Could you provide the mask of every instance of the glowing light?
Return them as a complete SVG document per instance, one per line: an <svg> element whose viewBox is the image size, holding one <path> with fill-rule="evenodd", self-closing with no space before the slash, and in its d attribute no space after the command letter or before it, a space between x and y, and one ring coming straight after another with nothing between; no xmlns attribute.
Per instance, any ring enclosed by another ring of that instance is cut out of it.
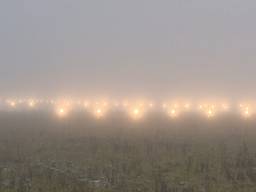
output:
<svg viewBox="0 0 256 192"><path fill-rule="evenodd" d="M14 100L7 100L7 103L10 107L15 108L17 104Z"/></svg>
<svg viewBox="0 0 256 192"><path fill-rule="evenodd" d="M29 107L34 108L35 106L35 101L34 100L30 100L28 103Z"/></svg>
<svg viewBox="0 0 256 192"><path fill-rule="evenodd" d="M63 107L60 107L56 109L56 114L61 118L66 117L68 114L68 110L67 109Z"/></svg>
<svg viewBox="0 0 256 192"><path fill-rule="evenodd" d="M207 112L207 117L210 118L214 116L214 113L210 108Z"/></svg>
<svg viewBox="0 0 256 192"><path fill-rule="evenodd" d="M86 97L84 101L79 98L75 99L70 98L62 100L56 100L51 98L41 99L36 98L32 97L27 97L21 98L11 97L9 98L2 98L1 108L12 111L17 110L19 106L21 108L18 110L26 110L29 108L35 108L40 105L40 109L46 108L52 105L54 110L58 116L63 117L67 115L72 109L77 110L85 109L91 113L94 117L100 118L106 115L107 112L112 111L124 111L134 119L139 119L143 117L148 112L161 110L165 112L167 116L175 118L179 116L183 113L193 112L201 114L205 117L210 118L219 115L223 115L224 113L233 112L237 113L243 117L248 118L254 115L256 106L254 101L246 101L239 103L230 102L226 99L218 100L199 100L195 102L189 99L181 100L183 99L177 99L169 101L164 99L162 103L155 102L155 100L150 100L144 99L134 100L129 98L125 98L122 100L118 100L114 99L109 101L105 99L95 100L89 100L88 101ZM28 108L24 108L25 105Z"/></svg>
<svg viewBox="0 0 256 192"><path fill-rule="evenodd" d="M84 107L87 108L89 107L90 103L88 101L84 101Z"/></svg>
<svg viewBox="0 0 256 192"><path fill-rule="evenodd" d="M138 115L139 113L139 109L134 109L133 113L135 114L133 115Z"/></svg>
<svg viewBox="0 0 256 192"><path fill-rule="evenodd" d="M98 108L96 110L95 108L94 114L96 118L102 118L105 114L106 113L102 110L104 109Z"/></svg>
<svg viewBox="0 0 256 192"><path fill-rule="evenodd" d="M137 107L135 107L130 110L130 115L132 118L133 119L137 120L142 118L144 113L144 112L141 108Z"/></svg>
<svg viewBox="0 0 256 192"><path fill-rule="evenodd" d="M241 115L245 118L248 118L252 116L253 112L253 105L247 103L245 104L240 104L239 106Z"/></svg>
<svg viewBox="0 0 256 192"><path fill-rule="evenodd" d="M171 109L169 113L169 114L172 118L176 118L178 116L178 112L174 109Z"/></svg>
<svg viewBox="0 0 256 192"><path fill-rule="evenodd" d="M16 102L10 102L10 106L12 107L16 107Z"/></svg>
<svg viewBox="0 0 256 192"><path fill-rule="evenodd" d="M242 115L246 118L247 118L251 117L252 113L250 109L248 108L250 107L246 107L242 112Z"/></svg>

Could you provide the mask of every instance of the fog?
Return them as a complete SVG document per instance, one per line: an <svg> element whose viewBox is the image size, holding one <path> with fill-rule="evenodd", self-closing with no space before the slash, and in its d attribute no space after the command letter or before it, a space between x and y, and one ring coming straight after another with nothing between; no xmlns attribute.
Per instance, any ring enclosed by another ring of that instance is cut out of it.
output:
<svg viewBox="0 0 256 192"><path fill-rule="evenodd" d="M252 0L171 0L131 0L127 1L117 0L100 1L96 0L87 1L81 0L2 0L0 4L0 85L1 95L37 96L44 95L50 96L55 95L81 96L86 95L142 96L161 97L175 96L218 97L252 97L256 95L254 88L256 81L255 70L256 52L256 27L255 23L256 13L256 2Z"/></svg>

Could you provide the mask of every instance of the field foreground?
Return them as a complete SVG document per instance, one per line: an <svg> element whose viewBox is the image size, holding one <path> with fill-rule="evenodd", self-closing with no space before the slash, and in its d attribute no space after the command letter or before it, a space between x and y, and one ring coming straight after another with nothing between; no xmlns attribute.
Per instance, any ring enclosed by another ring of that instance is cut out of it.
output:
<svg viewBox="0 0 256 192"><path fill-rule="evenodd" d="M225 116L208 119L190 115L174 119L170 119L162 115L150 114L144 119L134 121L121 114L114 114L103 119L96 120L88 114L77 114L61 119L51 114L40 112L22 112L0 112L0 192L7 192L52 192L60 191L83 192L169 192L256 192L256 122L252 119L245 120L235 116Z"/></svg>

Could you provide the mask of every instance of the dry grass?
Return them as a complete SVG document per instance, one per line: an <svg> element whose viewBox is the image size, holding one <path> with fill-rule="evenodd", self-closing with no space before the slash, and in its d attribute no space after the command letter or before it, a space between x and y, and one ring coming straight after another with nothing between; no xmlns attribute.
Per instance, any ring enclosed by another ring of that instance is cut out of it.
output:
<svg viewBox="0 0 256 192"><path fill-rule="evenodd" d="M132 121L121 114L114 114L103 120L95 120L88 114L74 114L66 119L58 119L49 114L39 112L33 113L2 113L0 115L0 191L8 192L29 191L37 192L42 191L93 191L98 191L134 192L138 191L153 192L217 192L256 191L256 121L252 120L245 121L235 116L229 116L208 120L192 115L173 120L158 114L150 114L146 119L136 122Z"/></svg>

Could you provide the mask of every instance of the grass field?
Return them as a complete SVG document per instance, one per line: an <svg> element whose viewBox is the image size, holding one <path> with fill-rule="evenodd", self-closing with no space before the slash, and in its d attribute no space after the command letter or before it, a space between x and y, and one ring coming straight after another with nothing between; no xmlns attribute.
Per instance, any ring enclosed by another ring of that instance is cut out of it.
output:
<svg viewBox="0 0 256 192"><path fill-rule="evenodd" d="M71 115L64 119L60 119L53 115L41 112L0 112L0 192L21 192L25 191L38 192L68 191L77 192L85 191L90 192L194 192L256 192L256 120L251 119L245 120L238 116L230 115L207 119L194 115L189 115L174 119L170 119L162 114L150 114L145 118L135 122L123 114L117 113L100 120L96 120L88 114L79 113Z"/></svg>

